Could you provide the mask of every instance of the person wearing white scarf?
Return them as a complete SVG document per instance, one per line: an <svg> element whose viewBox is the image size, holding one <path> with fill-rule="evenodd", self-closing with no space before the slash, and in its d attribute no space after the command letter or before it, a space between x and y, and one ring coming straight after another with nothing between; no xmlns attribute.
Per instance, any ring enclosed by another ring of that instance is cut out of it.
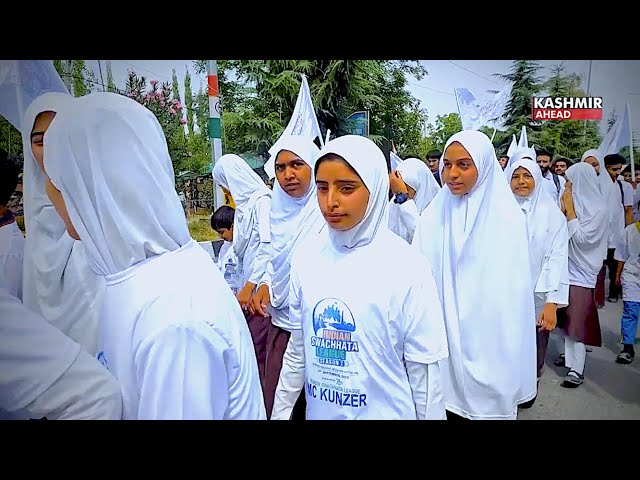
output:
<svg viewBox="0 0 640 480"><path fill-rule="evenodd" d="M424 162L416 158L409 158L400 163L397 169L390 174L391 189L395 197L389 202L389 229L410 244L412 240L416 225L419 217L439 191L440 187L430 170Z"/></svg>
<svg viewBox="0 0 640 480"><path fill-rule="evenodd" d="M534 398L536 394L536 350L534 292L529 256L526 220L507 183L490 140L485 134L477 131L461 131L448 139L440 165L441 177L446 184L422 215L414 235L413 246L428 257L432 266L444 312L450 355L441 364L448 417L474 419L516 419L518 405Z"/></svg>
<svg viewBox="0 0 640 480"><path fill-rule="evenodd" d="M440 387L438 362L448 355L442 311L428 261L387 228L389 180L384 155L374 143L363 137L347 135L328 142L321 151L315 170L319 206L328 225L327 234L316 237L306 247L297 249L293 256L290 277L290 320L297 328L292 334L285 356L271 419L288 419L298 394L305 385L308 419L420 419L445 419L444 403ZM378 278L393 279L392 283L370 281Z"/></svg>
<svg viewBox="0 0 640 480"><path fill-rule="evenodd" d="M244 286L237 296L243 309L248 310L251 297L256 287L262 278L266 270L267 264L272 255L272 251L269 220L269 214L271 207L271 191L260 178L240 156L232 154L225 154L215 164L212 173L215 182L230 193L235 205L233 249L242 266Z"/></svg>
<svg viewBox="0 0 640 480"><path fill-rule="evenodd" d="M565 388L575 388L583 384L586 353L586 345L601 346L601 334L593 290L596 286L597 276L607 252L607 231L610 219L595 169L582 161L570 167L566 172L567 184L562 200L564 212L568 222L569 243L568 247L569 295L569 307L558 310L558 327L565 332L565 353L553 362L558 366L568 367L569 371L562 384Z"/></svg>
<svg viewBox="0 0 640 480"><path fill-rule="evenodd" d="M45 191L45 175L42 169L42 148L46 141L46 134L49 124L57 111L76 101L71 95L60 93L47 93L34 100L26 110L22 127L23 153L24 157L23 196L26 236L23 272L23 301L26 306L38 313L94 356L97 350L98 320L105 288L104 279L91 272L88 266L83 243L75 240L68 235L63 222L56 212Z"/></svg>
<svg viewBox="0 0 640 480"><path fill-rule="evenodd" d="M318 206L313 170L319 150L312 140L302 136L284 136L279 141L275 161L275 171L276 179L273 189L270 217L271 233L271 243L274 254L270 260L257 292L252 299L252 310L260 315L272 317L267 336L263 384L267 413L270 417L276 389L282 365L282 361L292 328L289 318L289 287L291 259L294 250L310 236L317 235L326 225Z"/></svg>
<svg viewBox="0 0 640 480"><path fill-rule="evenodd" d="M163 130L153 113L133 100L119 94L99 92L78 98L72 108L65 108L55 119L48 131L44 152L44 168L47 175L47 191L72 236L83 242L91 270L105 280L107 286L101 318L98 360L116 376L123 389L123 419L266 419L255 356L248 327L236 300L212 258L190 236L182 206L175 190L174 173Z"/></svg>
<svg viewBox="0 0 640 480"><path fill-rule="evenodd" d="M78 344L65 335L39 315L22 304L19 299L0 286L0 390L0 419L30 419L91 420L120 420L122 413L122 396L119 384L112 375Z"/></svg>
<svg viewBox="0 0 640 480"><path fill-rule="evenodd" d="M542 374L550 331L554 329L557 322L556 309L568 306L569 285L568 268L568 232L566 219L554 201L544 189L542 175L539 167L530 156L516 161L507 169L507 176L511 179L510 184L516 200L525 214L527 224L532 281L534 288L535 313L538 327L537 334L537 372L538 382ZM522 406L533 406L532 402Z"/></svg>

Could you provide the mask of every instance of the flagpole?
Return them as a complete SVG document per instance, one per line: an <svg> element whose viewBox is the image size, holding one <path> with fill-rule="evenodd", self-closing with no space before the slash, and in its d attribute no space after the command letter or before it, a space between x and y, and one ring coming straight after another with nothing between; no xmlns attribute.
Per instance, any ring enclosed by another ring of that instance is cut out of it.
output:
<svg viewBox="0 0 640 480"><path fill-rule="evenodd" d="M587 84L587 88L586 95L588 98L590 91L590 82L591 76L592 64L593 60L589 60L589 66ZM585 137L586 138L587 120L585 120L584 123L583 137Z"/></svg>
<svg viewBox="0 0 640 480"><path fill-rule="evenodd" d="M629 103L627 102L626 106L628 118L629 126L629 132L630 138L629 136L630 148L630 157L631 167L632 181L635 181L635 167L634 163L633 140L633 132L630 113Z"/></svg>
<svg viewBox="0 0 640 480"><path fill-rule="evenodd" d="M497 128L498 127L494 127L494 130L491 138L491 142L493 142L496 132Z"/></svg>

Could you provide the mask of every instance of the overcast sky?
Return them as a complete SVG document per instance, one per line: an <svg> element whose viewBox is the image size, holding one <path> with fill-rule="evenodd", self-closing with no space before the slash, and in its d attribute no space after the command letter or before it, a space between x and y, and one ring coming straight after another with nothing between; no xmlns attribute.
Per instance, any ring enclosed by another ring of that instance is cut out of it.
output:
<svg viewBox="0 0 640 480"><path fill-rule="evenodd" d="M453 92L455 88L468 88L477 98L485 95L488 90L499 89L506 83L492 74L509 72L512 60L423 60L422 63L430 74L419 81L412 77L409 80L409 88L412 94L421 101L422 107L428 111L429 123L433 123L438 115L445 115L458 110ZM602 96L604 101L604 120L608 119L610 113L614 107L617 113L622 113L626 102L629 102L633 131L640 133L640 60L593 60L592 65L589 93L593 96ZM192 60L111 60L114 79L119 87L124 87L128 69L132 68L149 79L171 82L173 68L177 72L181 90L181 98L184 98L184 76L187 68L191 75L192 91L197 92L200 87L206 88L206 75L197 75L194 69ZM550 76L550 67L565 62L567 72L573 72L582 76L584 80L583 86L586 90L589 60L541 60L540 64L543 68L541 74L545 77ZM99 81L98 61L88 61L89 65L93 68ZM103 76L106 84L106 72L105 61L101 61Z"/></svg>

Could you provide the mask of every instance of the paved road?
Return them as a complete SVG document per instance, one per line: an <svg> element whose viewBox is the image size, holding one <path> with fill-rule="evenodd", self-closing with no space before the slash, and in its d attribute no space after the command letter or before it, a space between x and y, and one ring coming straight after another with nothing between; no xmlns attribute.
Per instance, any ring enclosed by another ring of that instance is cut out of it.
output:
<svg viewBox="0 0 640 480"><path fill-rule="evenodd" d="M605 419L609 420L640 419L640 344L636 344L636 357L632 365L620 365L614 362L617 355L621 350L620 337L620 319L622 311L622 300L615 304L607 302L604 308L599 311L603 340L603 346L599 348L591 347L592 352L588 353L585 370L585 382L576 389L566 389L561 386L562 379L568 370L554 366L553 361L563 350L563 340L559 334L552 332L547 353L545 372L541 380L538 397L533 407L528 410L521 410L517 419L526 420L535 419L568 420Z"/></svg>

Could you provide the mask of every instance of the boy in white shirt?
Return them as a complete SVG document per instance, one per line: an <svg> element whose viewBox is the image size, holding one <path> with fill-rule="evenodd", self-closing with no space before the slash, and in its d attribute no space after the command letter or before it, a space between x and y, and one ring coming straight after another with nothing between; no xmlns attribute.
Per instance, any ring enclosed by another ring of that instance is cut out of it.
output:
<svg viewBox="0 0 640 480"><path fill-rule="evenodd" d="M211 227L225 241L219 252L217 263L232 291L236 296L242 285L242 266L238 260L232 248L233 236L233 229L235 210L226 204L215 211L211 218Z"/></svg>
<svg viewBox="0 0 640 480"><path fill-rule="evenodd" d="M623 349L616 359L617 363L624 364L630 364L635 357L634 346L640 312L640 220L626 227L620 238L614 253L615 260L617 260L616 285L622 285L623 303L623 311L621 319L621 328Z"/></svg>
<svg viewBox="0 0 640 480"><path fill-rule="evenodd" d="M22 300L22 284L23 254L25 240L17 224L12 212L6 207L18 183L20 168L16 161L8 155L6 151L0 149L0 287L5 288L9 294Z"/></svg>

